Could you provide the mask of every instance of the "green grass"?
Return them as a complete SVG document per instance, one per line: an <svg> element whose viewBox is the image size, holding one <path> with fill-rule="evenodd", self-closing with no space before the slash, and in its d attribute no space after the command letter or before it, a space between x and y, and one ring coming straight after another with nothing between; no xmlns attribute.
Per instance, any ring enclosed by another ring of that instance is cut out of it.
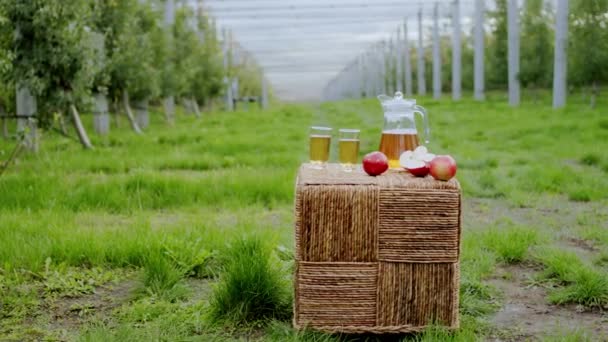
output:
<svg viewBox="0 0 608 342"><path fill-rule="evenodd" d="M567 304L571 303L585 305L583 306L601 308L608 304L608 273L598 269L583 262L575 253L558 250L545 250L540 252L538 258L545 268L542 274L542 278L555 280L562 285L554 289L549 294L549 299L552 303L559 304Z"/></svg>
<svg viewBox="0 0 608 342"><path fill-rule="evenodd" d="M595 166L600 164L601 160L599 156L595 154L585 154L581 159L581 163L585 165L591 166Z"/></svg>
<svg viewBox="0 0 608 342"><path fill-rule="evenodd" d="M157 254L153 254L146 259L143 269L141 294L164 299L172 302L186 297L187 293L181 282L183 277L186 272L183 268L178 267L161 255Z"/></svg>
<svg viewBox="0 0 608 342"><path fill-rule="evenodd" d="M593 307L602 308L608 304L608 278L607 274L590 268L582 268L573 272L572 277L573 281L563 288L559 288L549 295L549 300L556 304L564 304L571 303L580 304L589 307Z"/></svg>
<svg viewBox="0 0 608 342"><path fill-rule="evenodd" d="M152 113L152 124L145 135L133 135L122 118L122 126L103 138L90 133L96 150L86 152L72 140L44 131L39 155L22 155L0 180L0 340L58 340L111 341L134 340L214 340L329 341L337 337L309 332L295 332L288 323L293 250L293 186L298 165L307 159L307 127L314 124L361 129L361 155L377 149L383 121L379 104L374 99L314 105L276 105L272 110L229 113L207 113L200 119L179 114L176 126L166 127L160 113ZM535 260L543 266L546 282L552 286L549 299L557 303L579 303L590 306L604 302L606 229L608 198L608 122L605 117L608 103L599 98L598 110L591 110L577 97L570 98L566 109L551 110L549 98L542 104L525 103L514 109L496 94L489 94L490 102L417 99L429 110L432 133L430 151L454 156L459 166L458 177L464 192L465 209L486 208L482 213L466 212L462 236L460 309L463 328L453 335L436 328L419 337L424 340L461 340L484 339L489 317L501 306L501 293L488 283L498 266ZM116 282L123 284L136 273L142 283L127 290L136 294L112 307L68 319L67 323L55 318L52 309L72 299L88 301ZM558 248L560 236L577 236L598 247L589 260L549 252L544 256L535 256L546 247ZM237 249L244 236L255 236L266 239L257 247ZM0 162L14 144L0 139ZM84 116L85 125L91 128L91 116ZM331 153L333 161L337 155L335 143ZM212 318L223 322L219 329Z"/></svg>
<svg viewBox="0 0 608 342"><path fill-rule="evenodd" d="M281 273L280 265L277 260L273 260L272 250L262 238L254 235L234 241L227 254L227 263L218 283L210 299L210 317L213 322L229 322L244 325L253 323L262 324L272 319L284 319L289 317L291 310L291 299L289 295L288 284L285 278Z"/></svg>
<svg viewBox="0 0 608 342"><path fill-rule="evenodd" d="M528 227L506 227L504 228L492 228L487 230L483 238L483 242L486 247L495 253L500 261L511 264L522 262L527 256L530 248L538 243L539 239L538 231L534 228Z"/></svg>
<svg viewBox="0 0 608 342"><path fill-rule="evenodd" d="M542 341L549 342L592 342L598 340L594 336L582 330L574 330L572 331L559 331L556 335L552 336L545 337Z"/></svg>

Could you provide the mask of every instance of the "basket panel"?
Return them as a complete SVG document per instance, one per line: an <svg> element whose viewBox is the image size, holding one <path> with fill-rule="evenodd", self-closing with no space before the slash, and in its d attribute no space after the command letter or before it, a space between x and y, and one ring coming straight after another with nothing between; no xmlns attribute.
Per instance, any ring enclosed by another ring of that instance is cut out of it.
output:
<svg viewBox="0 0 608 342"><path fill-rule="evenodd" d="M454 328L458 326L458 291L459 271L457 263L418 264L414 263L394 263L380 262L378 274L378 298L377 321L378 326L424 326L430 323L439 322Z"/></svg>
<svg viewBox="0 0 608 342"><path fill-rule="evenodd" d="M320 262L333 261L347 262L352 261L370 262L377 260L377 238L376 227L378 220L378 188L372 185L348 186L335 186L306 186L298 187L296 213L296 247L298 251L299 260Z"/></svg>
<svg viewBox="0 0 608 342"><path fill-rule="evenodd" d="M460 195L458 191L448 190L425 190L393 189L381 189L379 197L378 252L378 259L382 261L431 263L457 262L459 254L460 220Z"/></svg>
<svg viewBox="0 0 608 342"><path fill-rule="evenodd" d="M350 326L373 327L376 321L376 308L377 276L378 268L376 263L322 263L298 262L296 274L296 306L295 325L301 327L345 327Z"/></svg>

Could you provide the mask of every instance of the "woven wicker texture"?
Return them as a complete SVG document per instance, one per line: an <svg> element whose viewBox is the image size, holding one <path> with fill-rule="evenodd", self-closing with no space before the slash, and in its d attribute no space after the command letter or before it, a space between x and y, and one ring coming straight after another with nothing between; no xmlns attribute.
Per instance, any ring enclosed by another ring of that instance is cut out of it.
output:
<svg viewBox="0 0 608 342"><path fill-rule="evenodd" d="M458 289L459 273L458 264L452 263L433 264L399 263L389 263L381 262L379 264L377 324L381 326L398 326L402 325L423 326L430 322L438 322L451 327L458 327Z"/></svg>
<svg viewBox="0 0 608 342"><path fill-rule="evenodd" d="M376 233L374 228L378 220L378 198L376 188L370 185L353 186L339 185L329 185L327 186L312 186L304 187L298 194L299 207L301 211L298 226L300 230L298 242L300 246L298 254L302 260L311 261L377 261L377 242Z"/></svg>
<svg viewBox="0 0 608 342"><path fill-rule="evenodd" d="M297 267L297 283L296 291L298 299L295 321L300 325L313 327L334 326L374 326L376 321L377 263L314 263L300 262Z"/></svg>
<svg viewBox="0 0 608 342"><path fill-rule="evenodd" d="M416 178L403 171L390 171L380 177L370 177L360 169L349 173L342 171L339 165L329 164L325 170L317 170L305 165L300 169L296 186L295 212L296 272L296 289L294 325L298 327L309 326L326 332L364 333L417 332L432 322L439 322L451 328L458 327L458 301L459 279L458 266L461 224L461 203L460 184L454 179L448 182L435 181L431 177Z"/></svg>
<svg viewBox="0 0 608 342"><path fill-rule="evenodd" d="M396 188L379 190L379 219L378 224L379 260L401 262L445 262L452 263L457 261L459 252L460 212L460 193L452 190L443 190L439 191Z"/></svg>

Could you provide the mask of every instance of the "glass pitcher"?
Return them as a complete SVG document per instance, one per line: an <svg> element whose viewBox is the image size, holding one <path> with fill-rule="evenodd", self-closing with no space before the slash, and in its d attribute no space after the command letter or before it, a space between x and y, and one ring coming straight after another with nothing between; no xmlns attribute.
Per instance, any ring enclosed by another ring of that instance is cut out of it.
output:
<svg viewBox="0 0 608 342"><path fill-rule="evenodd" d="M430 134L427 111L416 103L415 99L404 99L402 92L397 92L394 97L383 95L377 97L381 101L384 112L384 126L379 150L388 157L390 168L399 168L399 158L404 151L413 150L419 146L419 139L414 114L418 113L422 116L424 123L424 142L428 145Z"/></svg>

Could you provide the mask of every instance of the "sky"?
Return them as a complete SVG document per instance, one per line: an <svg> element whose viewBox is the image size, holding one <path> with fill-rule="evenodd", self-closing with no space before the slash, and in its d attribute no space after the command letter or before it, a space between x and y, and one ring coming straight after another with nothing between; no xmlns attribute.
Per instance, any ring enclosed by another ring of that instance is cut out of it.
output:
<svg viewBox="0 0 608 342"><path fill-rule="evenodd" d="M410 41L415 42L418 34L417 13L421 7L423 11L423 33L428 36L432 23L432 11L434 2L415 0L205 0L205 8L216 20L218 27L231 30L235 41L253 56L262 67L275 95L284 101L314 101L322 99L322 88L348 64L376 43L396 37L396 33L407 18ZM445 31L450 29L451 1L439 0L439 16L445 19L440 25ZM460 0L463 25L463 31L467 29L473 9L473 0Z"/></svg>

